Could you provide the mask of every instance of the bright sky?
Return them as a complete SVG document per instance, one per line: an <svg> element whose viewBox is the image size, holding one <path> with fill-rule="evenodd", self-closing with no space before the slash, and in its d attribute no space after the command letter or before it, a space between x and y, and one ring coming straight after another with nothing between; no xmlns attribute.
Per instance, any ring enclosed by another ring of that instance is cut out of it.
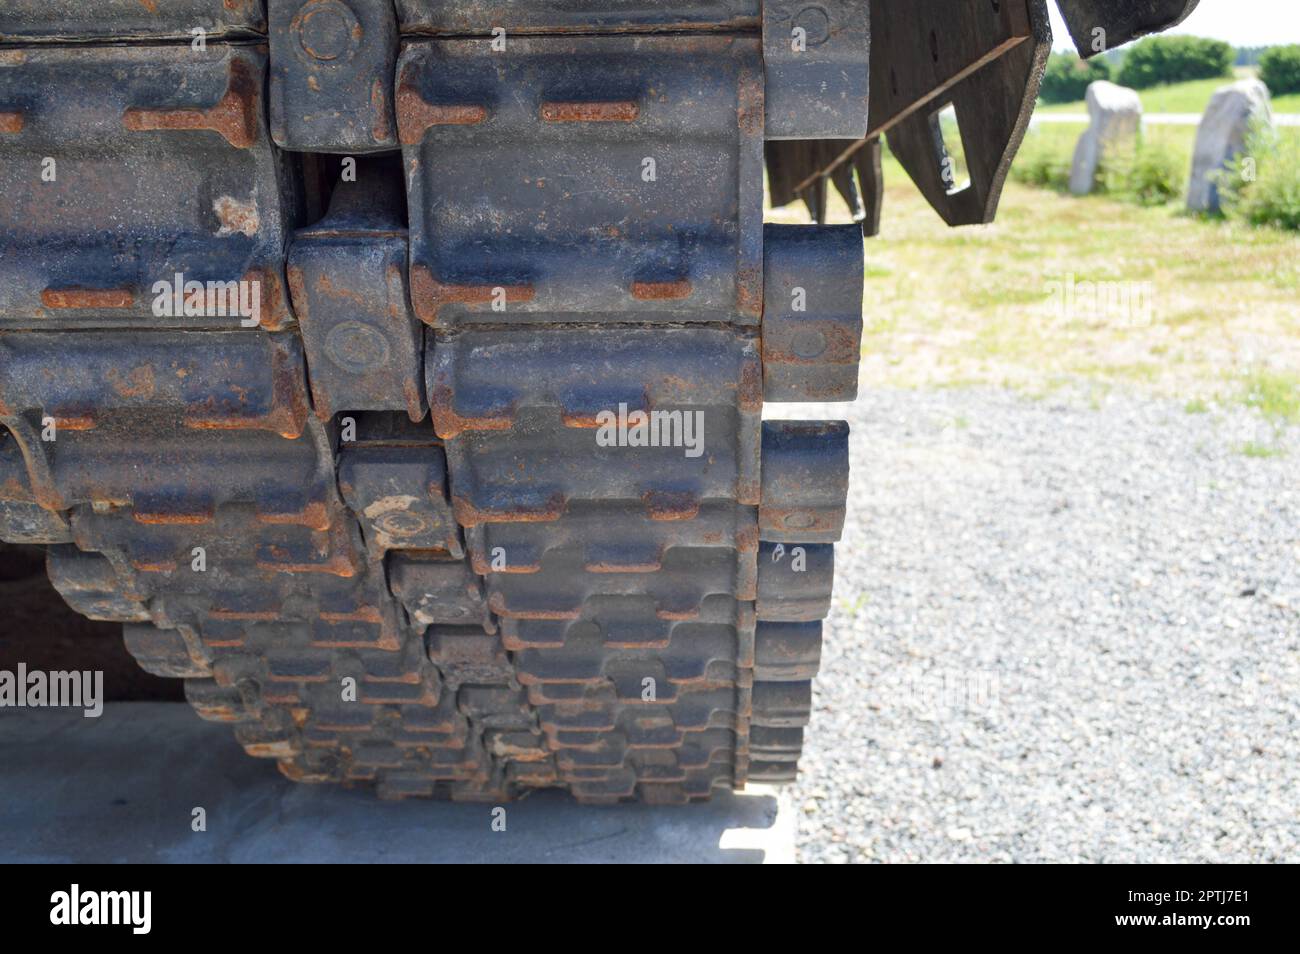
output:
<svg viewBox="0 0 1300 954"><path fill-rule="evenodd" d="M1300 43L1300 3L1295 0L1200 0L1198 7L1173 33L1189 33L1227 41L1236 47ZM1065 26L1054 3L1049 2L1056 48L1072 48Z"/></svg>

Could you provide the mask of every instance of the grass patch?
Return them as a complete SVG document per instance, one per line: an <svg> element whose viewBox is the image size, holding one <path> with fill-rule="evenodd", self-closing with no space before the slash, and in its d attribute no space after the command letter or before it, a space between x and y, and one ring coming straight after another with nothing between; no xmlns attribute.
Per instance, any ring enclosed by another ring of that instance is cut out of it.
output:
<svg viewBox="0 0 1300 954"><path fill-rule="evenodd" d="M1225 213L1254 225L1300 232L1300 141L1293 137L1272 136L1266 133L1256 133L1248 146L1249 156L1241 156L1231 162L1227 170L1218 175ZM1250 181L1245 177L1249 169Z"/></svg>
<svg viewBox="0 0 1300 954"><path fill-rule="evenodd" d="M1134 151L1107 157L1101 172L1101 180L1105 194L1144 206L1159 206L1180 200L1184 195L1187 183L1185 156L1165 138L1145 137Z"/></svg>
<svg viewBox="0 0 1300 954"><path fill-rule="evenodd" d="M1285 451L1278 447L1258 442L1251 441L1241 445L1239 449L1240 453L1249 458L1264 459L1280 457L1285 455Z"/></svg>
<svg viewBox="0 0 1300 954"><path fill-rule="evenodd" d="M1208 414L1210 410L1208 403L1202 399L1198 398L1194 398L1185 402L1184 411L1189 414Z"/></svg>
<svg viewBox="0 0 1300 954"><path fill-rule="evenodd" d="M1080 199L1008 181L995 224L950 230L923 199L893 156L884 159L885 192L881 234L866 243L863 373L865 386L936 387L1006 386L1026 394L1049 394L1060 388L1082 386L1099 395L1114 387L1170 395L1180 402L1225 390L1233 401L1247 392L1242 380L1257 371L1261 354L1274 369L1300 368L1300 316L1295 293L1279 275L1295 276L1300 268L1300 235L1231 222L1213 222L1182 214L1179 203L1148 208L1102 196ZM1152 305L1149 320L1135 321L1108 312L1059 314L1052 305L1052 288L1066 282L1150 283ZM1029 140L1056 142L1068 156L1081 129L1049 124L1031 132ZM802 204L770 211L769 222L808 223ZM1189 159L1194 128L1158 127L1151 134L1184 142ZM1277 387L1265 377L1254 390L1262 406L1278 406ZM848 209L833 195L831 222L851 222Z"/></svg>
<svg viewBox="0 0 1300 954"><path fill-rule="evenodd" d="M1300 420L1300 375L1272 370L1255 370L1244 376L1242 382L1241 403L1257 410L1274 423L1289 424Z"/></svg>

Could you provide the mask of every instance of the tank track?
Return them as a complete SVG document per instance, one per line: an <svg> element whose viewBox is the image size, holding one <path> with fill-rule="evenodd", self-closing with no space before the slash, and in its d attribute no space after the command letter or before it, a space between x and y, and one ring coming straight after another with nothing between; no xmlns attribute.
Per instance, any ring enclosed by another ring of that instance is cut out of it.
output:
<svg viewBox="0 0 1300 954"><path fill-rule="evenodd" d="M374 783L380 796L504 800L534 788L562 787L584 802L701 800L716 790L793 779L809 714L848 480L847 425L762 420L763 401L850 400L855 396L863 282L859 227L763 225L764 125L797 134L800 79L764 47L769 9L741 0L606 16L601 4L433 2L189 0L154 5L20 0L0 15L0 424L0 538L47 545L50 579L71 606L92 618L123 621L126 646L146 671L185 680L187 698L203 718L232 724L239 743L299 782ZM164 288L176 276L251 290L250 307L233 315ZM810 135L836 134L809 100Z"/></svg>

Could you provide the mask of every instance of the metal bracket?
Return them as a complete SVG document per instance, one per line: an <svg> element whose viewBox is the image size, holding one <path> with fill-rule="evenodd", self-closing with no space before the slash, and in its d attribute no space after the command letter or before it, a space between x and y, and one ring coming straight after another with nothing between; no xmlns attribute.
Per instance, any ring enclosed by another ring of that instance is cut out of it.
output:
<svg viewBox="0 0 1300 954"><path fill-rule="evenodd" d="M860 0L823 0L814 4L804 0L765 0L763 7L763 46L766 77L766 139L801 139L820 138L859 139L867 134L870 41L870 6Z"/></svg>
<svg viewBox="0 0 1300 954"><path fill-rule="evenodd" d="M764 230L765 270L762 345L765 401L853 401L856 397L862 326L863 269L862 236L855 226L766 225Z"/></svg>
<svg viewBox="0 0 1300 954"><path fill-rule="evenodd" d="M326 152L362 152L396 148L397 143L392 92L398 45L398 28L392 0L269 0L270 88L270 129L276 144L286 149Z"/></svg>

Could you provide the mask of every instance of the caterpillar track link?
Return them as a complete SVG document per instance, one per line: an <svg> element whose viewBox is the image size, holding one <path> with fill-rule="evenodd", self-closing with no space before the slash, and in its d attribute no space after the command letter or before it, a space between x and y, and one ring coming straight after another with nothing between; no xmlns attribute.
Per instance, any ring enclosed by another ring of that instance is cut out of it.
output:
<svg viewBox="0 0 1300 954"><path fill-rule="evenodd" d="M812 700L848 488L848 430L842 422L764 420L764 404L855 399L862 324L863 237L879 218L881 134L944 216L955 223L990 218L1050 41L1041 1L963 4L952 30L935 3L757 0L623 4L565 0L8 0L0 27L0 538L47 547L49 577L70 605L91 618L122 622L126 648L149 673L182 680L200 717L231 724L239 743L298 782L367 783L383 796L502 801L537 788L563 788L583 802L689 803L746 783L794 780ZM945 190L930 120L946 95L964 104L973 191L962 197ZM1091 21L1136 33L1185 14L1188 4L1148 3L1142 16L1101 1L1072 0L1065 8L1081 36ZM775 202L802 198L824 223L827 183L846 193L859 225L764 225L764 163Z"/></svg>

